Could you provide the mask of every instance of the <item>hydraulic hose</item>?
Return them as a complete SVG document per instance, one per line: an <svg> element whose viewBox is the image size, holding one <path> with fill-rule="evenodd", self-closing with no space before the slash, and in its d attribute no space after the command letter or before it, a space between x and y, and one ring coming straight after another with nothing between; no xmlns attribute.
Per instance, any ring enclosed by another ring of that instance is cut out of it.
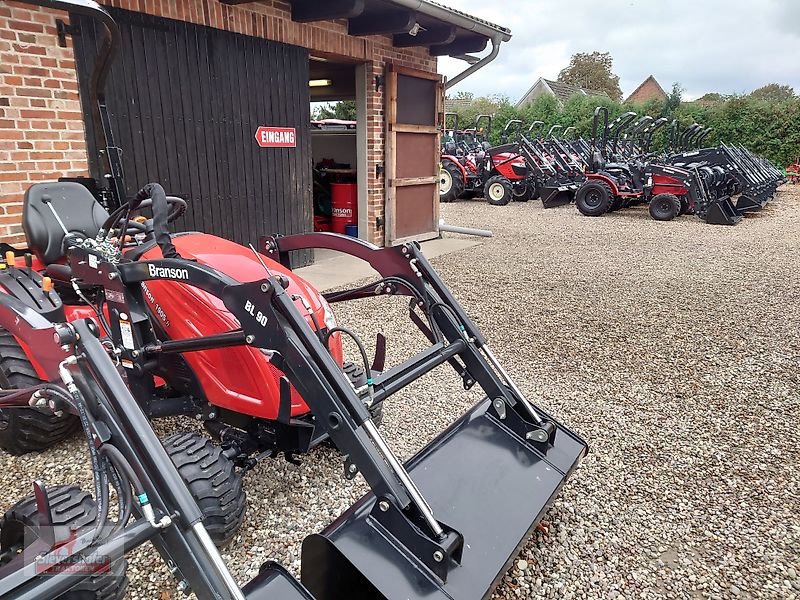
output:
<svg viewBox="0 0 800 600"><path fill-rule="evenodd" d="M163 257L167 259L174 258L181 258L171 240L168 228L169 206L164 188L159 183L149 183L142 188L134 197L134 202L140 203L143 200L148 198L152 199L153 228L155 240L161 250Z"/></svg>
<svg viewBox="0 0 800 600"><path fill-rule="evenodd" d="M93 437L89 414L83 398L68 367L77 364L76 356L70 356L59 365L59 375L73 399L86 439L94 476L95 500L97 507L98 519L93 535L93 542L97 539L108 513L107 502L108 498L107 485L108 480L104 462L98 451Z"/></svg>
<svg viewBox="0 0 800 600"><path fill-rule="evenodd" d="M325 340L325 346L328 347L328 342L332 334L339 332L346 335L352 339L358 348L360 354L364 365L365 374L367 378L366 382L369 396L368 408L374 404L374 389L371 368L368 356L364 345L360 339L355 333L348 329L343 327L335 327L328 330Z"/></svg>

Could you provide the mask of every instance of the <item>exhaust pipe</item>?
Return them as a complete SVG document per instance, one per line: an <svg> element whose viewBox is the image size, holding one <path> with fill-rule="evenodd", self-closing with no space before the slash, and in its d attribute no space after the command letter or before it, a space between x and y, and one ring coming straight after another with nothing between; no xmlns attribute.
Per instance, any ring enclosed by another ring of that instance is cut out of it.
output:
<svg viewBox="0 0 800 600"><path fill-rule="evenodd" d="M443 219L440 219L439 224L439 231L444 232L453 233L483 237L493 237L492 231L480 229L456 226L451 225L447 225Z"/></svg>

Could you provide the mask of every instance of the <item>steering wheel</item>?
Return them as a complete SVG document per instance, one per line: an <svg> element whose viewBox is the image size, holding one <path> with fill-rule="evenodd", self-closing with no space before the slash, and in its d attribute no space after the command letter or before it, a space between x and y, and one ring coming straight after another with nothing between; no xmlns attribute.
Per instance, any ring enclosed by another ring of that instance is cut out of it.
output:
<svg viewBox="0 0 800 600"><path fill-rule="evenodd" d="M121 227L126 226L125 235L130 236L153 231L154 227L153 218L146 219L142 217L134 218L134 214L146 208L153 208L153 198L147 198L138 203L135 197L128 203L113 212L103 229L108 230L117 230L117 237L122 238ZM170 196L165 196L167 211L165 225L173 222L183 215L187 207L186 201L180 197Z"/></svg>
<svg viewBox="0 0 800 600"><path fill-rule="evenodd" d="M183 215L187 208L187 204L185 200L179 197L171 196L166 196L168 211L166 222L168 224L173 222ZM152 197L144 200L135 208L134 212L138 211L144 208L152 207L153 203Z"/></svg>
<svg viewBox="0 0 800 600"><path fill-rule="evenodd" d="M187 206L186 201L181 198L173 196L167 196L162 186L156 183L149 183L136 193L130 201L116 209L109 217L103 225L102 229L107 232L116 231L118 247L121 251L127 237L143 233L153 235L165 258L175 258L179 256L171 240L167 225L181 216L185 211ZM153 219L131 218L135 213L148 206L152 209Z"/></svg>

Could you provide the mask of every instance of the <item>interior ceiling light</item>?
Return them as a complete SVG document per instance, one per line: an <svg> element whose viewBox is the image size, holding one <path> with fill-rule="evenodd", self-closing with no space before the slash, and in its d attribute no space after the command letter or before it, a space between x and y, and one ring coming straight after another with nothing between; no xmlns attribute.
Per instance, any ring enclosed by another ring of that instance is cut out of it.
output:
<svg viewBox="0 0 800 600"><path fill-rule="evenodd" d="M415 22L413 26L409 31L408 34L411 36L416 36L422 28L418 22Z"/></svg>
<svg viewBox="0 0 800 600"><path fill-rule="evenodd" d="M314 79L309 81L309 87L324 87L332 85L332 79Z"/></svg>

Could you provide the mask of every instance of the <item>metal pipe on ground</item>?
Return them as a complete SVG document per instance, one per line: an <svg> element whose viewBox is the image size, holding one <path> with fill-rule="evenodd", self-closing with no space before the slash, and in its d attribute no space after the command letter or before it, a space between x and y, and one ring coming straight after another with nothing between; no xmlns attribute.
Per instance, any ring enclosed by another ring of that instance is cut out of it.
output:
<svg viewBox="0 0 800 600"><path fill-rule="evenodd" d="M445 221L440 219L439 224L439 228L440 232L455 233L484 237L493 237L492 231L480 229L456 226L446 224Z"/></svg>

